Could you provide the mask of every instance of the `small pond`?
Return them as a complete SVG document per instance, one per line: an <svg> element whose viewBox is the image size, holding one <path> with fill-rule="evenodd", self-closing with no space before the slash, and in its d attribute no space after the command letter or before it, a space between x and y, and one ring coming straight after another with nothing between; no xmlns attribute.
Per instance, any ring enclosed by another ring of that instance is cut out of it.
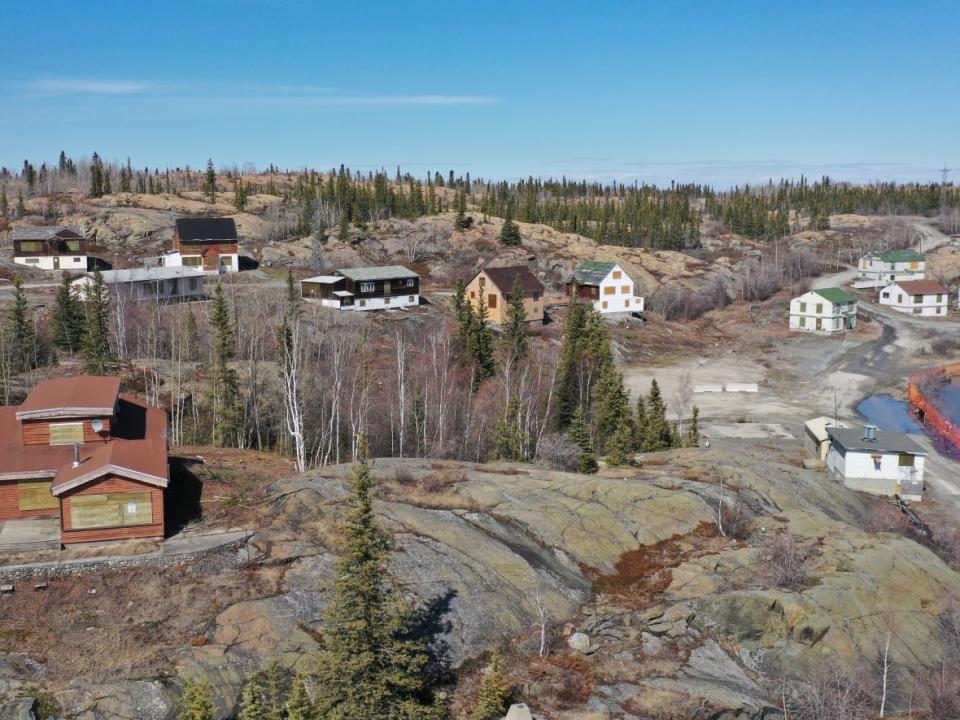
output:
<svg viewBox="0 0 960 720"><path fill-rule="evenodd" d="M882 394L868 397L859 403L856 408L859 414L863 416L868 423L875 425L882 430L890 432L899 432L919 434L923 432L921 427L910 413L907 402L894 399L890 394Z"/></svg>

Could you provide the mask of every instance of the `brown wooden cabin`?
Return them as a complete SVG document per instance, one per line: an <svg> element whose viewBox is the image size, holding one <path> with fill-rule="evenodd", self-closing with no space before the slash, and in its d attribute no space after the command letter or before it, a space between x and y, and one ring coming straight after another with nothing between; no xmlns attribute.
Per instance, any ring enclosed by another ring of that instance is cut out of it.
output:
<svg viewBox="0 0 960 720"><path fill-rule="evenodd" d="M0 521L38 517L60 517L62 544L81 542L163 536L165 491L169 481L166 430L166 412L120 392L120 378L79 376L42 381L20 406L0 406Z"/></svg>
<svg viewBox="0 0 960 720"><path fill-rule="evenodd" d="M238 235L234 218L187 217L176 219L172 243L172 250L181 254L183 266L201 267L206 272L219 271L221 263L234 264L239 253ZM239 269L233 266L232 270Z"/></svg>
<svg viewBox="0 0 960 720"><path fill-rule="evenodd" d="M476 308L482 296L485 301L490 322L501 325L504 320L508 301L515 284L518 283L523 294L526 317L529 322L542 322L544 314L544 286L526 266L513 266L509 267L486 267L479 270L466 285L466 298Z"/></svg>

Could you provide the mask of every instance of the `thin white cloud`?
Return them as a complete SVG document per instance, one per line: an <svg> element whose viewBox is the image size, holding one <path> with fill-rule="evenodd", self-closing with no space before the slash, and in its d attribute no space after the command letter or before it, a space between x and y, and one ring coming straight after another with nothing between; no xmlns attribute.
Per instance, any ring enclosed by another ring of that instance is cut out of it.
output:
<svg viewBox="0 0 960 720"><path fill-rule="evenodd" d="M72 94L131 94L144 93L151 88L150 84L134 81L81 79L39 79L26 83L23 87L28 93L53 95Z"/></svg>

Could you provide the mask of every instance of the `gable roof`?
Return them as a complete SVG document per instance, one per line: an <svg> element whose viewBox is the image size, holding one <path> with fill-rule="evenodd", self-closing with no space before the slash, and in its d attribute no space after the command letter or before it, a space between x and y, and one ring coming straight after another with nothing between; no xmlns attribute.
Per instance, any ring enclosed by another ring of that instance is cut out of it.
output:
<svg viewBox="0 0 960 720"><path fill-rule="evenodd" d="M924 261L924 255L917 251L910 249L902 250L889 250L878 253L874 253L876 257L885 262L893 263L900 262L917 262Z"/></svg>
<svg viewBox="0 0 960 720"><path fill-rule="evenodd" d="M896 285L911 295L944 294L949 294L949 288L933 280L925 280L913 280L895 281L889 285Z"/></svg>
<svg viewBox="0 0 960 720"><path fill-rule="evenodd" d="M819 295L828 301L834 304L844 304L856 302L857 298L841 288L833 287L829 288L814 289L813 292Z"/></svg>
<svg viewBox="0 0 960 720"><path fill-rule="evenodd" d="M15 414L18 420L30 419L108 416L113 414L119 393L120 385L120 377L80 376L43 380L31 392Z"/></svg>
<svg viewBox="0 0 960 720"><path fill-rule="evenodd" d="M525 264L520 266L496 267L483 267L477 274L485 272L491 281L502 294L508 294L513 291L514 284L518 282L523 293L543 293L544 287Z"/></svg>
<svg viewBox="0 0 960 720"><path fill-rule="evenodd" d="M84 235L82 228L75 226L47 226L31 225L29 226L24 226L13 229L10 236L11 240L48 240L62 233L67 232L83 237Z"/></svg>
<svg viewBox="0 0 960 720"><path fill-rule="evenodd" d="M334 272L339 274L356 282L361 281L389 280L407 278L420 278L417 273L403 266L397 265L392 265L388 266L376 266L349 268L339 269Z"/></svg>
<svg viewBox="0 0 960 720"><path fill-rule="evenodd" d="M599 285L617 265L614 263L586 261L574 270L573 277L576 282L581 285Z"/></svg>
<svg viewBox="0 0 960 720"><path fill-rule="evenodd" d="M140 440L113 440L102 444L88 445L89 450L81 452L80 463L75 466L70 462L60 467L52 482L51 493L55 496L111 474L163 488L167 487L169 481L166 437L151 437Z"/></svg>
<svg viewBox="0 0 960 720"><path fill-rule="evenodd" d="M847 428L838 428L830 427L826 429L831 441L850 451L885 453L902 453L925 456L927 453L912 439L906 433L890 432L877 429L877 441L863 440L864 431L863 427Z"/></svg>
<svg viewBox="0 0 960 720"><path fill-rule="evenodd" d="M182 241L224 240L237 241L237 232L234 218L186 217L177 219L175 224L177 237Z"/></svg>

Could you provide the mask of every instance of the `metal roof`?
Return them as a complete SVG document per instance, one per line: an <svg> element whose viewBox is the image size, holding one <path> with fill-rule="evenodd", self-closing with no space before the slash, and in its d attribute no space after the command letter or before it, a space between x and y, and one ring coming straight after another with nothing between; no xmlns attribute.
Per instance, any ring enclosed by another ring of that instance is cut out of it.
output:
<svg viewBox="0 0 960 720"><path fill-rule="evenodd" d="M303 283L332 284L345 280L344 276L326 275L320 275L302 279L301 281Z"/></svg>
<svg viewBox="0 0 960 720"><path fill-rule="evenodd" d="M13 229L10 236L12 240L48 240L64 231L69 231L83 237L84 235L82 228L75 226L46 226L32 225L30 226L24 226Z"/></svg>
<svg viewBox="0 0 960 720"><path fill-rule="evenodd" d="M819 441L828 440L828 428L848 428L849 426L841 421L838 421L831 417L825 416L821 416L807 421L804 424L805 428Z"/></svg>
<svg viewBox="0 0 960 720"><path fill-rule="evenodd" d="M579 267L574 270L573 276L577 283L583 285L599 285L616 266L616 263L585 261Z"/></svg>
<svg viewBox="0 0 960 720"><path fill-rule="evenodd" d="M904 250L889 250L872 254L884 262L894 263L899 262L920 262L925 260L924 255L917 251L909 248Z"/></svg>
<svg viewBox="0 0 960 720"><path fill-rule="evenodd" d="M950 289L940 283L933 280L904 280L891 282L887 287L896 285L906 292L911 295L948 294Z"/></svg>
<svg viewBox="0 0 960 720"><path fill-rule="evenodd" d="M881 430L876 431L877 439L874 441L864 440L864 430L861 426L853 428L827 428L831 441L849 451L888 453L902 453L925 456L927 453L912 439L906 433L889 432Z"/></svg>
<svg viewBox="0 0 960 720"><path fill-rule="evenodd" d="M137 282L148 282L172 279L191 278L199 278L205 276L204 272L195 268L174 266L164 267L123 269L102 271L101 274L105 283L110 284ZM84 277L94 278L94 273L86 273Z"/></svg>
<svg viewBox="0 0 960 720"><path fill-rule="evenodd" d="M830 288L814 289L813 292L819 295L833 304L844 304L856 302L856 297L842 289L835 287Z"/></svg>
<svg viewBox="0 0 960 720"><path fill-rule="evenodd" d="M235 221L231 218L189 217L176 220L175 225L178 238L182 241L228 240L233 241L237 240L237 233Z"/></svg>
<svg viewBox="0 0 960 720"><path fill-rule="evenodd" d="M406 267L398 265L392 265L388 266L376 266L338 269L335 272L354 281L364 281L387 280L406 278L419 278L419 275Z"/></svg>

